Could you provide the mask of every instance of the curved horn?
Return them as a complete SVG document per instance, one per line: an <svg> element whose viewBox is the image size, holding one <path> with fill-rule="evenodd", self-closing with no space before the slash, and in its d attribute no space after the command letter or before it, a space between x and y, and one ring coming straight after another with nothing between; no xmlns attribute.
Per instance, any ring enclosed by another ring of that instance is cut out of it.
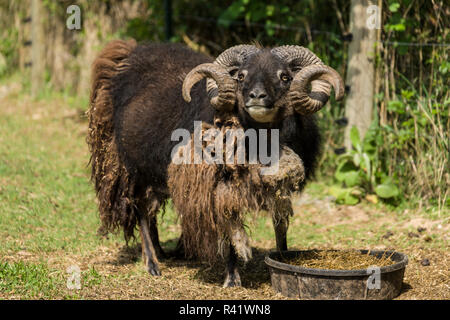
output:
<svg viewBox="0 0 450 320"><path fill-rule="evenodd" d="M194 84L202 79L207 77L207 90L212 106L218 110L225 110L229 111L234 107L235 99L236 81L230 76L230 72L234 69L239 67L245 60L248 56L260 50L252 45L240 45L229 48L220 54L213 63L206 63L198 66L189 72L184 81L182 90L184 101L191 102L190 91Z"/></svg>
<svg viewBox="0 0 450 320"><path fill-rule="evenodd" d="M340 100L344 94L344 84L339 74L333 69L325 65L310 65L301 70L294 78L288 93L288 102L294 109L297 112L304 115L314 113L320 110L329 99L332 85L335 91L336 100ZM308 84L311 83L311 92L308 92Z"/></svg>
<svg viewBox="0 0 450 320"><path fill-rule="evenodd" d="M291 69L295 71L300 70L295 76L288 93L288 103L293 107L295 111L301 114L310 114L316 112L322 108L328 100L331 92L331 85L334 87L336 100L342 99L344 92L344 82L338 73L332 68L327 66L310 50L300 46L290 46L283 46L272 49L272 53L288 63ZM308 92L308 86L311 82L311 93Z"/></svg>
<svg viewBox="0 0 450 320"><path fill-rule="evenodd" d="M260 50L256 46L252 45L238 45L227 49L218 56L214 62L214 64L221 66L227 71L229 77L231 78L230 73L234 69L238 69L247 58L251 55L255 53ZM213 101L217 101L219 103L224 99L218 96L218 82L213 79L209 78L207 80L207 89L208 95L211 100L211 102L215 108L221 109L220 104L214 104Z"/></svg>
<svg viewBox="0 0 450 320"><path fill-rule="evenodd" d="M191 100L190 92L192 88L196 83L204 78L212 78L216 84L217 82L217 95L211 98L211 103L216 109L225 110L230 110L233 108L235 101L236 82L230 76L228 72L224 67L211 63L206 63L198 66L191 70L187 75L183 83L182 90L183 97L186 102L190 102Z"/></svg>
<svg viewBox="0 0 450 320"><path fill-rule="evenodd" d="M297 68L302 68L314 64L323 64L320 58L317 57L313 52L306 48L300 46L290 45L285 45L287 46L282 46L274 48L270 51L284 61L286 61L289 65L291 67L295 70Z"/></svg>

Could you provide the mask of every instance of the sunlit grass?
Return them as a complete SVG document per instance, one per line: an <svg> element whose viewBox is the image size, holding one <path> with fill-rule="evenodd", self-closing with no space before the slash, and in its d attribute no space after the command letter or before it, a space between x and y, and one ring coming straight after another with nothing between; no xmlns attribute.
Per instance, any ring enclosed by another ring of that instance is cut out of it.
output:
<svg viewBox="0 0 450 320"><path fill-rule="evenodd" d="M37 298L50 298L57 289L56 286L56 277L50 276L50 272L45 264L29 264L20 261L16 263L0 263L0 293L3 292L19 297L22 299Z"/></svg>

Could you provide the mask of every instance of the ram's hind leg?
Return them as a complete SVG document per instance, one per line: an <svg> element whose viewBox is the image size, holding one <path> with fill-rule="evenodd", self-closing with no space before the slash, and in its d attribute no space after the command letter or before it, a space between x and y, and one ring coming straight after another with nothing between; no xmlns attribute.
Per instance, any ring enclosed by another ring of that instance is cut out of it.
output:
<svg viewBox="0 0 450 320"><path fill-rule="evenodd" d="M166 254L162 248L160 244L159 237L159 235L157 227L157 219L156 212L151 214L153 215L149 218L149 225L150 237L151 239L156 253L159 258L166 258Z"/></svg>
<svg viewBox="0 0 450 320"><path fill-rule="evenodd" d="M149 226L149 219L146 213L140 215L139 221L140 231L142 243L142 256L148 272L152 275L157 276L162 275L159 269L157 257L155 251L153 244Z"/></svg>
<svg viewBox="0 0 450 320"><path fill-rule="evenodd" d="M183 234L181 234L176 245L175 249L169 253L170 256L175 258L178 259L182 259L186 256L185 253L184 242L183 238Z"/></svg>
<svg viewBox="0 0 450 320"><path fill-rule="evenodd" d="M142 256L148 272L153 275L161 275L159 268L157 254L161 257L164 253L160 245L157 227L157 215L162 201L153 193L148 192L146 196L142 198L138 205L139 217L139 224L142 243Z"/></svg>

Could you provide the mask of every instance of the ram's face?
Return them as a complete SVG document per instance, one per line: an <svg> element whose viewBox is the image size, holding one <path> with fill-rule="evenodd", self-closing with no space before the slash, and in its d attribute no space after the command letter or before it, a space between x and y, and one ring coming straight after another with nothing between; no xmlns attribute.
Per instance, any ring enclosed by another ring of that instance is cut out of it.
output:
<svg viewBox="0 0 450 320"><path fill-rule="evenodd" d="M272 122L279 111L278 104L275 103L288 92L291 82L293 78L293 74L286 64L268 50L264 50L249 57L243 65L237 70L231 71L232 75L238 83L237 90L239 108L243 109L253 120L263 123Z"/></svg>
<svg viewBox="0 0 450 320"><path fill-rule="evenodd" d="M262 123L272 122L276 118L280 108L287 108L286 116L292 111L304 115L311 114L321 109L328 100L331 92L331 86L335 89L336 101L344 96L344 84L339 74L333 69L325 64L313 53L307 49L299 46L283 46L270 49L259 48L253 45L239 45L230 48L221 53L213 63L200 64L187 74L183 83L182 93L185 101L191 102L190 92L193 85L202 79L207 77L207 84L206 88L210 101L211 106L220 111L233 112L237 104L240 113L244 112L257 122Z"/></svg>

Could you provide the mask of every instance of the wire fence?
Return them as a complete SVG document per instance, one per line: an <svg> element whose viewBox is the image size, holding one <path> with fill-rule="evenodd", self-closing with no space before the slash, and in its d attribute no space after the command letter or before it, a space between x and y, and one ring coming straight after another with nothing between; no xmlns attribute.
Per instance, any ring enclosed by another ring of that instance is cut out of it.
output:
<svg viewBox="0 0 450 320"><path fill-rule="evenodd" d="M234 20L220 19L204 17L189 15L180 15L179 17L181 18L193 20L210 24L228 26L241 26L250 27L267 28L271 28L277 30L287 30L303 32L307 32L311 34L323 34L348 41L349 37L345 34L339 34L328 31L322 30L312 29L308 29L300 27L289 26L277 24L267 24L252 22L246 22ZM380 42L386 45L395 46L422 47L449 47L450 43L431 43L427 42L423 43L406 42L394 41L382 41Z"/></svg>

